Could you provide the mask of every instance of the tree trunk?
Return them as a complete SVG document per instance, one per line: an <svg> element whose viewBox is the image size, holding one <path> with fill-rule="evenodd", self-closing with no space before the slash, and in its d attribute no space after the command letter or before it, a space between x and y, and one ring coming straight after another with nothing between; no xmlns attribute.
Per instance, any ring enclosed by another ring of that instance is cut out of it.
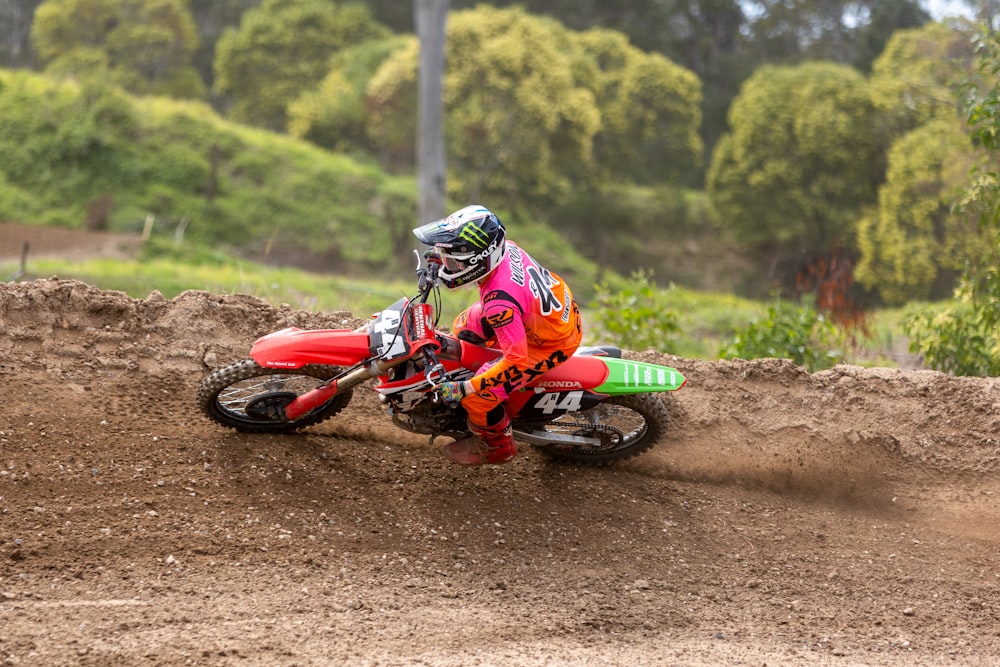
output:
<svg viewBox="0 0 1000 667"><path fill-rule="evenodd" d="M0 66L8 68L20 68L31 67L34 60L30 42L30 30L35 10L41 4L42 0L0 0Z"/></svg>
<svg viewBox="0 0 1000 667"><path fill-rule="evenodd" d="M414 0L414 18L420 45L419 72L419 94L417 154L416 159L418 174L418 225L444 217L446 182L446 165L443 128L444 124L443 83L445 59L446 24L449 5L449 0Z"/></svg>

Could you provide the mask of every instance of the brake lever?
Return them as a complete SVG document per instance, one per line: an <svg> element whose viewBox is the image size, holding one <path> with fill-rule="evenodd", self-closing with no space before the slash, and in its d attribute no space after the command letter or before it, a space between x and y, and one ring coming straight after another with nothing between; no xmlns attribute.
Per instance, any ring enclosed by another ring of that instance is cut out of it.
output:
<svg viewBox="0 0 1000 667"><path fill-rule="evenodd" d="M422 293L429 291L437 282L439 270L442 264L442 261L439 254L431 250L425 251L423 258L424 262L421 261L421 256L414 250L417 262L417 267L416 272L418 279L418 290Z"/></svg>
<svg viewBox="0 0 1000 667"><path fill-rule="evenodd" d="M442 380L446 381L450 379L447 370L438 358L434 351L425 347L424 352L426 362L424 374L427 381L435 388L439 386Z"/></svg>

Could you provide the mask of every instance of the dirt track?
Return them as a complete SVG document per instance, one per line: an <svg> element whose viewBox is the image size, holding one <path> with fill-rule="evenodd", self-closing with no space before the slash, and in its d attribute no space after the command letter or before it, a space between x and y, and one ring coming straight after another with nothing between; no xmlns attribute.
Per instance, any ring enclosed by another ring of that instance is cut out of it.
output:
<svg viewBox="0 0 1000 667"><path fill-rule="evenodd" d="M473 470L448 466L425 442L392 428L363 389L343 416L299 436L245 436L221 428L194 412L194 386L209 368L243 356L253 337L287 324L309 327L340 325L348 313L320 315L273 308L253 298L190 292L169 301L155 294L141 301L67 280L0 285L0 377L6 390L0 438L0 665L812 665L985 665L1000 662L1000 441L1000 384L994 379L954 378L931 372L842 367L813 376L779 360L709 363L649 353L632 356L676 366L690 383L672 397L673 433L653 451L616 469L596 470L549 463L529 449L508 466Z"/></svg>

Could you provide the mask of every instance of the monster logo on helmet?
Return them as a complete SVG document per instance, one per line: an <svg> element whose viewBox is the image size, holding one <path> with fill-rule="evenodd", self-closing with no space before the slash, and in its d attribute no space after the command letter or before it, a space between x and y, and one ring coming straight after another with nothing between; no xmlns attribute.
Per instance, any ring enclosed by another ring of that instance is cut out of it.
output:
<svg viewBox="0 0 1000 667"><path fill-rule="evenodd" d="M480 280L491 273L506 255L505 228L497 216L482 206L472 205L455 212L445 219L425 224L412 231L421 243L433 246L440 252L443 264L439 276L444 284L451 289Z"/></svg>
<svg viewBox="0 0 1000 667"><path fill-rule="evenodd" d="M477 226L471 225L463 225L458 236L460 238L465 240L474 247L481 250L487 248L490 241L489 235Z"/></svg>

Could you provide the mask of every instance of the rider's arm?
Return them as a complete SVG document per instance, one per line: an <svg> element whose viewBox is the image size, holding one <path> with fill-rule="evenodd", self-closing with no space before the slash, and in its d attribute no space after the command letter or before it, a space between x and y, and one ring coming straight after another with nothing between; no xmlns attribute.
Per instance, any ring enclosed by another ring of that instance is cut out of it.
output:
<svg viewBox="0 0 1000 667"><path fill-rule="evenodd" d="M490 388L503 400L514 389L528 380L523 373L528 367L528 356L529 344L525 331L522 306L510 296L502 293L494 293L491 298L484 299L483 306L484 317L494 331L498 345L504 356L495 364L471 380L472 389L477 392Z"/></svg>

